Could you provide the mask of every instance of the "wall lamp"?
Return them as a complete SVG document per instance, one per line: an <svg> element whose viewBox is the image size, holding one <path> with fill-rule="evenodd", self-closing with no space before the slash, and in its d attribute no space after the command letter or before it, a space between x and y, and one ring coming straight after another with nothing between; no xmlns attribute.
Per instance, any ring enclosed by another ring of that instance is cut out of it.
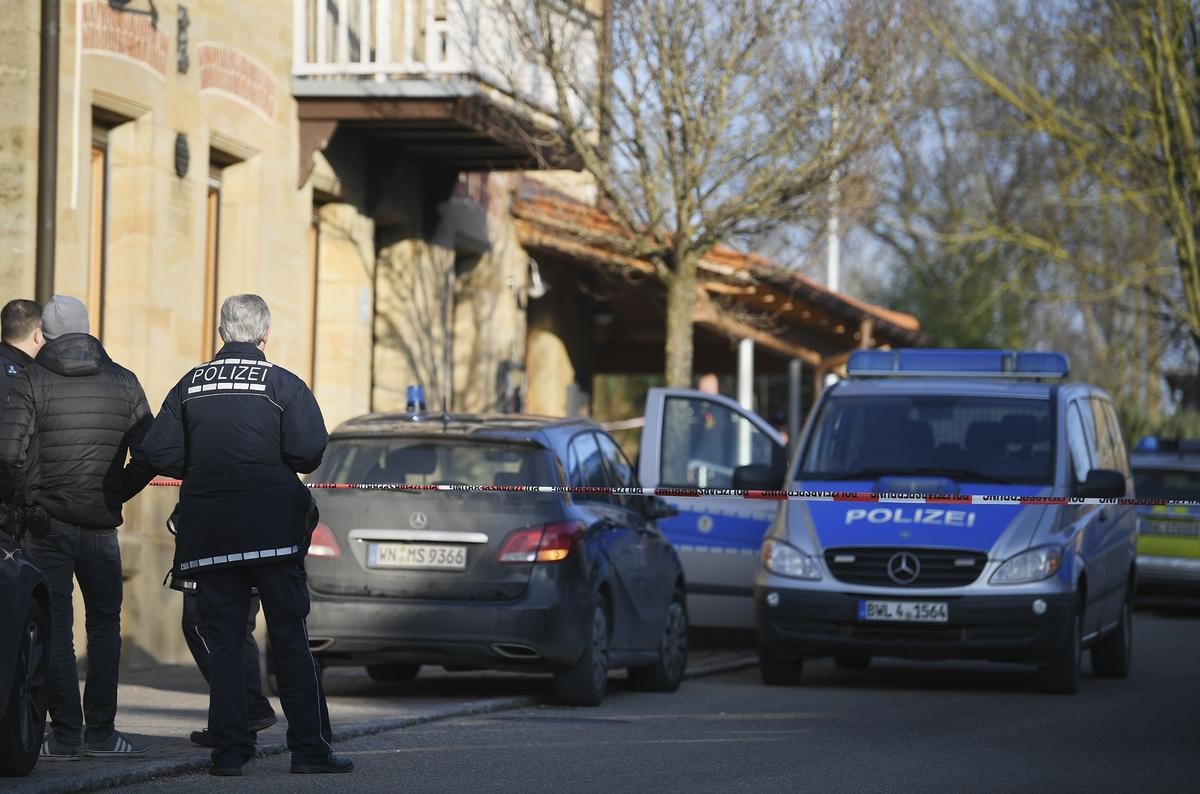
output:
<svg viewBox="0 0 1200 794"><path fill-rule="evenodd" d="M118 11L132 14L145 16L149 17L152 27L157 29L157 23L159 18L159 14L153 0L147 0L148 5L148 9L129 8L130 5L133 0L108 0L109 6Z"/></svg>

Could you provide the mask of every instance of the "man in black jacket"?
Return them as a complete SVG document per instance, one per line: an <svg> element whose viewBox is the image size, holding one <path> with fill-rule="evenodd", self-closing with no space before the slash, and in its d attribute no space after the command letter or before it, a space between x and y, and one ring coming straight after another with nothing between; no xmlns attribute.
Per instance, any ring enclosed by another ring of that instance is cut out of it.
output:
<svg viewBox="0 0 1200 794"><path fill-rule="evenodd" d="M42 309L36 302L22 299L8 301L0 312L0 416L3 415L4 406L11 383L21 369L31 364L44 342L41 321Z"/></svg>
<svg viewBox="0 0 1200 794"><path fill-rule="evenodd" d="M121 639L122 568L116 529L122 522L122 504L146 486L153 474L141 459L139 444L153 418L141 386L134 374L110 360L97 338L90 336L86 307L74 297L54 296L45 306L41 320L46 341L33 362L13 379L0 428L0 497L43 508L50 518L46 536L26 538L25 550L46 575L51 589L53 628L48 704L53 730L44 739L42 758L72 760L82 754L98 757L130 755L145 751L114 729ZM88 672L81 709L72 632L72 579L78 579L87 614Z"/></svg>
<svg viewBox="0 0 1200 794"><path fill-rule="evenodd" d="M353 762L334 755L319 670L309 648L305 619L309 611L309 596L303 561L316 508L310 494L295 474L311 472L319 465L329 438L313 392L295 375L265 359L263 351L270 332L270 312L264 300L256 295L236 295L225 300L220 311L219 334L225 343L214 360L191 368L169 393L143 445L149 462L158 472L183 479L176 519L175 573L197 581L197 602L210 650L209 733L218 746L212 751L211 775L238 775L255 750L249 726L243 649L252 587L257 587L266 619L282 704L288 723L287 739L294 773L349 772Z"/></svg>

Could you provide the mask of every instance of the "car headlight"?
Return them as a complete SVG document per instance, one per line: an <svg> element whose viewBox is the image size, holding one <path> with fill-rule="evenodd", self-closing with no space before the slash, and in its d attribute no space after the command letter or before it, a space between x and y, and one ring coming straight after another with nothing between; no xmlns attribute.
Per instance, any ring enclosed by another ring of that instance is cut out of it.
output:
<svg viewBox="0 0 1200 794"><path fill-rule="evenodd" d="M1062 565L1063 556L1061 546L1044 546L1025 551L1007 560L994 572L989 581L994 585L1018 584L1038 581L1051 577L1059 571Z"/></svg>
<svg viewBox="0 0 1200 794"><path fill-rule="evenodd" d="M822 573L813 558L801 552L787 543L767 538L762 548L762 563L767 570L775 574L791 578L809 580L818 580L822 578Z"/></svg>

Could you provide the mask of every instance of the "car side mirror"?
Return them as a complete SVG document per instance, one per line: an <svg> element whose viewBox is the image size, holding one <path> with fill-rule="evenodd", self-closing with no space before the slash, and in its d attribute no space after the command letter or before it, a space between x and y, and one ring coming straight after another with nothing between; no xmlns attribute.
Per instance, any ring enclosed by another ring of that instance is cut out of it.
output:
<svg viewBox="0 0 1200 794"><path fill-rule="evenodd" d="M679 514L679 509L660 497L654 496L646 496L644 502L644 514L647 519L654 520L670 518Z"/></svg>
<svg viewBox="0 0 1200 794"><path fill-rule="evenodd" d="M734 468L732 479L732 488L739 490L775 490L781 488L783 477L783 473L776 467L765 464L750 464Z"/></svg>
<svg viewBox="0 0 1200 794"><path fill-rule="evenodd" d="M1094 469L1089 471L1084 482L1076 485L1075 495L1079 497L1096 498L1123 498L1126 494L1126 477L1122 472L1105 469Z"/></svg>

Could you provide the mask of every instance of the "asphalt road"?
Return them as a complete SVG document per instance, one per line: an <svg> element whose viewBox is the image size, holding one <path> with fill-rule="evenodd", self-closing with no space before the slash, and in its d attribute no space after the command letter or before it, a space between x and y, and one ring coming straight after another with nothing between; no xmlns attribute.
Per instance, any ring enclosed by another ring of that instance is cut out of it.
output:
<svg viewBox="0 0 1200 794"><path fill-rule="evenodd" d="M312 791L513 792L546 791L895 791L899 790L1076 791L1196 791L1200 776L1200 603L1142 608L1136 615L1134 672L1125 682L1086 677L1078 696L1039 694L1031 671L1016 666L963 663L922 664L880 659L864 672L841 672L828 661L810 662L801 688L763 687L755 669L687 682L675 696L616 691L599 709L573 709L548 706L449 720L349 741L336 748L356 760L355 773L301 778L287 775L287 756L256 760L239 779L191 775L143 784L131 790L151 792L298 790Z"/></svg>

